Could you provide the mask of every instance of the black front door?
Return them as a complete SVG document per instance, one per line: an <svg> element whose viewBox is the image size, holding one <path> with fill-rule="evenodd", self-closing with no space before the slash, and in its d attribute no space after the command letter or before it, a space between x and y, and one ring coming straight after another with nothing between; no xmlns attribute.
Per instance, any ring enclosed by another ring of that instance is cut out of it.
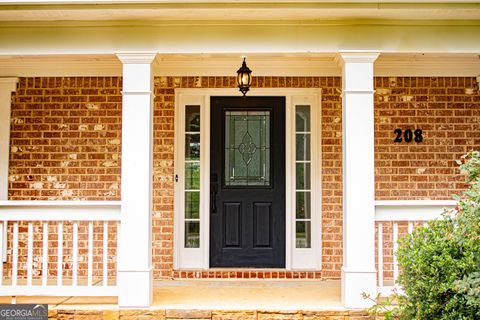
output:
<svg viewBox="0 0 480 320"><path fill-rule="evenodd" d="M285 268L285 97L211 97L211 195L210 240L210 267L234 267Z"/></svg>

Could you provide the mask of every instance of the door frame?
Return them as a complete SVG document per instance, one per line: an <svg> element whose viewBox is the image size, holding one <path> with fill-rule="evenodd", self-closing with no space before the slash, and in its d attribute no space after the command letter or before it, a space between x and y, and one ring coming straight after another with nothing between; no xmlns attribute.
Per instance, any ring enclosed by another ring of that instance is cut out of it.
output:
<svg viewBox="0 0 480 320"><path fill-rule="evenodd" d="M285 208L286 224L285 247L286 253L285 270L321 270L322 262L322 217L321 186L322 182L321 163L321 89L317 88L255 88L248 92L248 96L280 96L285 97L286 131L285 144L285 165L286 171ZM210 96L240 96L237 88L218 89L214 88L188 88L186 89L175 89L175 104L174 175L178 180L174 178L174 237L173 258L174 270L193 269L210 269L209 263L210 237ZM295 156L295 105L311 105L311 163L312 216L311 221L311 248L300 249L295 247L295 186ZM184 248L184 183L185 109L186 105L200 106L201 125L200 132L200 248Z"/></svg>

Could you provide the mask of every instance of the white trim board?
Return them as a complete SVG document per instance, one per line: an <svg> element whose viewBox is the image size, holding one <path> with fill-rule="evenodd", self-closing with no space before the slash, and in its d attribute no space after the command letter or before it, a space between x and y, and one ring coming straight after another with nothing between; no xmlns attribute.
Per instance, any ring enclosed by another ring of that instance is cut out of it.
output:
<svg viewBox="0 0 480 320"><path fill-rule="evenodd" d="M321 171L314 168L321 168L321 114L320 110L321 102L321 89L257 89L253 88L247 95L252 96L284 96L286 100L286 219L286 270L321 270L322 262L321 251ZM179 178L175 185L174 210L174 269L209 269L209 253L210 177L210 96L239 96L238 89L202 89L176 89L175 106L175 174ZM311 175L312 191L312 247L307 249L295 249L295 190L292 186L295 182L295 105L306 104L311 105L312 133L311 149L312 157L312 171ZM200 157L200 248L184 248L184 149L184 111L186 105L200 105L201 126L200 131Z"/></svg>
<svg viewBox="0 0 480 320"><path fill-rule="evenodd" d="M58 55L47 54L45 55L34 55L0 56L0 76L9 76L13 75L21 77L49 76L122 76L122 66L119 60L112 54L83 54ZM477 54L446 53L440 54L400 53L382 53L374 65L374 76L476 76L480 74L480 62ZM253 70L253 76L341 76L341 70L336 61L336 53L299 53L292 54L278 53L273 54L263 53L251 53L246 56L249 67ZM165 54L159 52L153 64L153 72L155 76L235 76L235 72L241 61L241 54Z"/></svg>
<svg viewBox="0 0 480 320"><path fill-rule="evenodd" d="M452 209L456 206L457 202L453 200L377 200L375 203L375 219L377 222L384 221L427 221L440 218L445 209Z"/></svg>

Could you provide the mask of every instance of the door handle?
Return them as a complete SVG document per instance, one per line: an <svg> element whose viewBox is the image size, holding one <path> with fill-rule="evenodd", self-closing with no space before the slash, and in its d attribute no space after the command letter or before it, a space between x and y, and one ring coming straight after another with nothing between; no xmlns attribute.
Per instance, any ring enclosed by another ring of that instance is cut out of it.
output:
<svg viewBox="0 0 480 320"><path fill-rule="evenodd" d="M215 185L214 187L212 187L210 203L211 201L211 211L212 213L216 213L217 207L216 205L217 189Z"/></svg>
<svg viewBox="0 0 480 320"><path fill-rule="evenodd" d="M216 198L217 198L218 184L218 174L216 173L212 173L211 178L211 194L210 203L211 211L212 213L216 213L217 209Z"/></svg>

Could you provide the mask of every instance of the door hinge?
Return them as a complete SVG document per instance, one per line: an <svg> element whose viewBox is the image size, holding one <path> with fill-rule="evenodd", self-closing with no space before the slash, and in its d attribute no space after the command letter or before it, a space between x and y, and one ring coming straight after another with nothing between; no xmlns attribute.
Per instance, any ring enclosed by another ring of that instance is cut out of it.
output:
<svg viewBox="0 0 480 320"><path fill-rule="evenodd" d="M177 181L178 183L178 174L175 174L175 179L174 177L176 183Z"/></svg>

